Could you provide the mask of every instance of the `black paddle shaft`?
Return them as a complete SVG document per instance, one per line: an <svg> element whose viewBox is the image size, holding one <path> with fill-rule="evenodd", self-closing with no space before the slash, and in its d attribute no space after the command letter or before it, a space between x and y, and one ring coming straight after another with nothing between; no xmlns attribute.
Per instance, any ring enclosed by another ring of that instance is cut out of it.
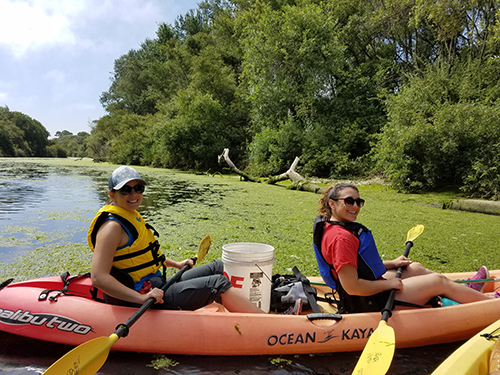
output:
<svg viewBox="0 0 500 375"><path fill-rule="evenodd" d="M391 315L391 312L393 308L395 296L397 289L392 289L390 292L389 297L385 306L382 311L382 320L386 321L386 323L388 319ZM408 257L410 250L413 245L413 241L407 241L406 244L406 248L404 254L405 257ZM399 266L395 277L397 278L401 278L402 274L402 273L405 268L404 266Z"/></svg>
<svg viewBox="0 0 500 375"><path fill-rule="evenodd" d="M115 334L119 337L127 337L129 329L149 308L156 302L155 298L151 297L124 323L118 325ZM164 292L182 276L184 272L192 267L187 264L167 281L160 289ZM192 259L195 265L196 263L197 257L193 257Z"/></svg>

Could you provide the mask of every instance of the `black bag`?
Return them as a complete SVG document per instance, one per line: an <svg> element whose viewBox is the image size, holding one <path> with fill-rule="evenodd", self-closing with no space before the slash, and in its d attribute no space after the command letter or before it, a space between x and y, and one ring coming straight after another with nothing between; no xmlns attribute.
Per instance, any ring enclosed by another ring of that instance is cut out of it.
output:
<svg viewBox="0 0 500 375"><path fill-rule="evenodd" d="M315 288L311 286L309 280L301 274L297 267L293 267L294 275L284 275L276 274L272 276L271 293L270 310L276 312L282 312L294 305L296 299L301 298L303 303L302 311L311 309L316 313L321 312L316 302L317 292Z"/></svg>

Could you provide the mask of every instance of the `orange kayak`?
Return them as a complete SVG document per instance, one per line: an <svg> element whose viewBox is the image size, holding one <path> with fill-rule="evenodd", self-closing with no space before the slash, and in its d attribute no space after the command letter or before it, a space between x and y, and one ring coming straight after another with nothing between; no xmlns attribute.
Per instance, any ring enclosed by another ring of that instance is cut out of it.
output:
<svg viewBox="0 0 500 375"><path fill-rule="evenodd" d="M333 307L324 303L319 303L324 313L316 314L305 312L298 316L272 314L253 314L229 313L221 306L215 303L196 311L148 310L131 328L129 334L116 342L112 350L174 354L215 355L264 355L317 353L359 351L363 350L368 338L377 327L381 317L381 313L336 314ZM114 332L118 324L124 323L138 309L110 305L94 300L90 293L91 282L89 277L77 277L70 282L67 293L59 293L65 287L61 277L45 277L7 285L0 290L0 330L29 338L76 346L95 338L109 335ZM466 340L500 318L500 298L486 301L436 308L416 308L395 310L388 324L394 328L397 347L412 347ZM320 295L331 290L321 284L321 278L309 277ZM447 274L450 279L458 280L472 277L476 272ZM492 292L500 283L490 281L485 292ZM500 270L490 271L490 278L500 278Z"/></svg>

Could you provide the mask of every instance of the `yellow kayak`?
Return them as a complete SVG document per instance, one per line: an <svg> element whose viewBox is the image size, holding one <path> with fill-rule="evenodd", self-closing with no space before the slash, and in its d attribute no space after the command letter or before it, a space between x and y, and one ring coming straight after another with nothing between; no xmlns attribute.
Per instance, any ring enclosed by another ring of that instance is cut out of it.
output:
<svg viewBox="0 0 500 375"><path fill-rule="evenodd" d="M497 321L485 328L470 339L449 356L431 375L486 375L490 373L489 368L490 358L494 347L500 334L500 320Z"/></svg>

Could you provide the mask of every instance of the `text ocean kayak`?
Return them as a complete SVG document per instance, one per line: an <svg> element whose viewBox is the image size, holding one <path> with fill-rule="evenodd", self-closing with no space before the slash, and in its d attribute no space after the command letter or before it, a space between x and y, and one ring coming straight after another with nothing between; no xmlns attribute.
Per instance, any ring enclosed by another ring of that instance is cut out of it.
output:
<svg viewBox="0 0 500 375"><path fill-rule="evenodd" d="M113 346L113 350L158 353L208 355L241 355L296 354L359 351L363 350L369 336L377 328L381 316L379 312L340 315L336 314L305 314L297 316L273 314L255 314L229 313L216 303L196 311L148 310L132 327L127 337L123 337ZM67 294L57 292L65 287L61 277L46 277L17 283L12 283L0 290L0 330L14 334L40 340L76 346L100 336L108 336L115 331L117 325L125 322L137 309L110 305L93 300L90 293L91 282L89 277L77 277L70 282ZM410 347L437 344L468 339L487 326L500 319L500 298L491 300L438 308L418 308L395 310L389 322L394 329L396 337L396 347ZM465 279L473 276L475 272L447 274L450 279ZM319 295L330 290L320 285L315 285ZM490 271L491 278L500 278L500 270ZM491 291L500 284L492 282L488 284L487 291ZM321 278L311 277L312 282L322 282Z"/></svg>

